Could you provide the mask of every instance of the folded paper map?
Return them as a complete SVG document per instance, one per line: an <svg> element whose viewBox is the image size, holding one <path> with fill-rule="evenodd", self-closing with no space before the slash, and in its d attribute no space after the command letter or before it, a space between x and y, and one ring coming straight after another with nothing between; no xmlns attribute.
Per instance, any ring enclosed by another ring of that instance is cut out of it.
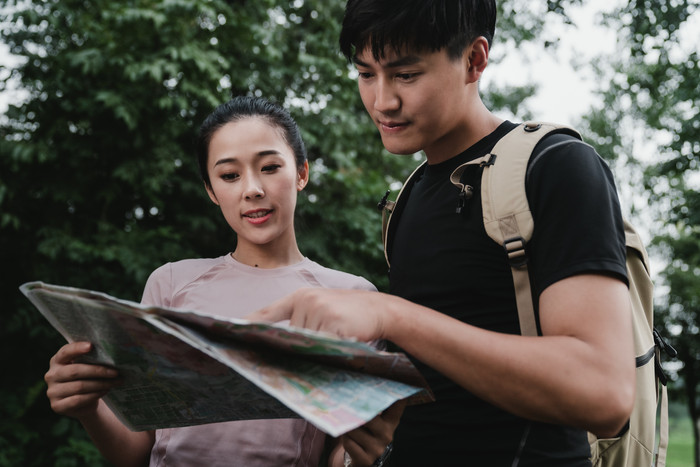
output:
<svg viewBox="0 0 700 467"><path fill-rule="evenodd" d="M68 342L87 341L93 343L93 351L82 361L114 367L119 370L124 382L104 397L105 402L126 426L135 431L250 419L302 417L330 435L336 437L362 425L376 416L396 401L408 398L411 404L432 401L432 395L423 378L404 354L381 351L366 343L275 323L262 323L236 319L212 317L201 311L146 306L93 291L30 281L19 288Z"/></svg>

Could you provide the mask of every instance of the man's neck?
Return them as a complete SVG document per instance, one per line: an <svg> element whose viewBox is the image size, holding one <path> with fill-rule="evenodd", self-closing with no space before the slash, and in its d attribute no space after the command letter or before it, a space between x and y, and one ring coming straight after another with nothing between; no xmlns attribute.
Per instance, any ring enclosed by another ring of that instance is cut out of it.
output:
<svg viewBox="0 0 700 467"><path fill-rule="evenodd" d="M437 164L450 159L463 152L476 143L496 130L504 120L490 112L478 98L470 108L469 114L465 116L462 124L456 127L459 133L455 138L451 138L450 143L442 145L438 144L424 150L429 164Z"/></svg>

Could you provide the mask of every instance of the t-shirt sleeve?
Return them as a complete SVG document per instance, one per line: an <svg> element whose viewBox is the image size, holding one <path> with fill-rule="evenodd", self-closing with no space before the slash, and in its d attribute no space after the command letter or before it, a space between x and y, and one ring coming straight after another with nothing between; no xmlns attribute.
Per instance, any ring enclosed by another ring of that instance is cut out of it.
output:
<svg viewBox="0 0 700 467"><path fill-rule="evenodd" d="M153 271L149 277L146 283L141 301L142 305L160 306L165 307L170 306L172 286L172 270L171 263L167 263Z"/></svg>
<svg viewBox="0 0 700 467"><path fill-rule="evenodd" d="M325 267L315 262L309 261L308 273L312 276L307 276L311 282L315 283L320 287L336 289L367 290L370 291L377 291L376 287L364 277Z"/></svg>
<svg viewBox="0 0 700 467"><path fill-rule="evenodd" d="M570 136L558 135L543 140L547 147L543 150L537 148L531 162L527 183L527 192L535 227L532 239L528 246L532 266L531 275L534 291L537 296L551 284L570 276L586 273L606 274L618 278L627 284L624 230L619 201L612 173L605 162L592 147Z"/></svg>
<svg viewBox="0 0 700 467"><path fill-rule="evenodd" d="M356 282L350 288L354 289L363 290L373 291L377 291L377 290L376 286L366 279L364 277L356 276Z"/></svg>

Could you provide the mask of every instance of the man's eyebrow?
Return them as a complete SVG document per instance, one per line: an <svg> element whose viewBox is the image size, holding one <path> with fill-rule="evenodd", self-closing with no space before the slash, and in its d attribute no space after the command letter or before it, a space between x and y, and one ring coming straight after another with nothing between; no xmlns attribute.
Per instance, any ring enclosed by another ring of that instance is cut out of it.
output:
<svg viewBox="0 0 700 467"><path fill-rule="evenodd" d="M393 68L410 65L413 65L422 61L421 57L417 55L408 55L399 58L390 62L385 62L382 66L386 68ZM370 65L364 62L356 56L353 58L353 62L357 65L364 67L370 67Z"/></svg>
<svg viewBox="0 0 700 467"><path fill-rule="evenodd" d="M273 155L282 155L279 151L271 149L267 150L259 151L255 156L261 157ZM227 158L220 159L215 162L214 166L230 163L234 163L238 161L238 159L234 157L229 157Z"/></svg>

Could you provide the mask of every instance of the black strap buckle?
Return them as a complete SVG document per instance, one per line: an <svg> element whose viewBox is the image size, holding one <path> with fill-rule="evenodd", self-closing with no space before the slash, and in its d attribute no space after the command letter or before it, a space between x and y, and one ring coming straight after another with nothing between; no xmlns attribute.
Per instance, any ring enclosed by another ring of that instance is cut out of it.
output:
<svg viewBox="0 0 700 467"><path fill-rule="evenodd" d="M664 352L668 356L672 358L677 358L677 352L659 333L655 327L652 331L656 348ZM665 386L667 385L668 379L661 365L659 353L656 353L655 364L655 369L656 375L660 382Z"/></svg>
<svg viewBox="0 0 700 467"><path fill-rule="evenodd" d="M387 190L382 198L377 205L377 209L381 212L385 207L387 205L388 197L390 193L390 190Z"/></svg>
<svg viewBox="0 0 700 467"><path fill-rule="evenodd" d="M521 268L527 265L528 257L525 248L526 243L524 239L518 236L505 240L503 246L507 256L510 267Z"/></svg>
<svg viewBox="0 0 700 467"><path fill-rule="evenodd" d="M481 167L490 166L494 165L496 160L497 156L496 154L491 153L489 158L487 161L483 161L478 165Z"/></svg>
<svg viewBox="0 0 700 467"><path fill-rule="evenodd" d="M659 333L655 327L653 330L653 336L655 343L660 349L666 353L666 355L672 358L677 358L677 353L676 349L669 344Z"/></svg>

